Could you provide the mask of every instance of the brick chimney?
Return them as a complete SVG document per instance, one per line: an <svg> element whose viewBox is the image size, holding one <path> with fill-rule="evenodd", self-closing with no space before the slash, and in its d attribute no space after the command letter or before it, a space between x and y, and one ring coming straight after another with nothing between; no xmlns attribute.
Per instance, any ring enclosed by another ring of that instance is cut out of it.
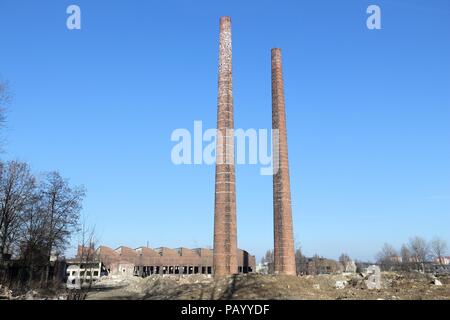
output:
<svg viewBox="0 0 450 320"><path fill-rule="evenodd" d="M288 154L286 123L285 105L281 50L276 48L271 51L272 69L272 128L278 130L278 140L274 134L272 155L278 164L274 164L273 189L274 223L274 269L276 274L296 275L296 271L292 216Z"/></svg>
<svg viewBox="0 0 450 320"><path fill-rule="evenodd" d="M234 125L233 106L232 83L232 52L231 29L231 21L230 17L220 17L220 33L219 56L218 89L217 130L215 191L214 232L214 253L213 257L214 273L217 276L234 274L238 272L237 259L236 205L235 182L234 149Z"/></svg>

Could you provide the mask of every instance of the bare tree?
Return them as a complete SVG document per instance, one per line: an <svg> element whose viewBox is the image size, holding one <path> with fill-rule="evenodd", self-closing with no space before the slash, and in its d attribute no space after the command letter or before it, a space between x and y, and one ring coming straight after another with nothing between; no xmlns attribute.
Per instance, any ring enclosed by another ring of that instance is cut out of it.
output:
<svg viewBox="0 0 450 320"><path fill-rule="evenodd" d="M35 180L31 173L28 164L13 161L6 163L0 163L0 262L6 254L10 254L14 245L16 245L20 235L20 228L22 227L23 217L32 204L35 185Z"/></svg>
<svg viewBox="0 0 450 320"><path fill-rule="evenodd" d="M445 255L447 251L447 242L444 240L438 237L435 237L431 243L431 250L433 254L438 261L439 264L444 264L443 258Z"/></svg>
<svg viewBox="0 0 450 320"><path fill-rule="evenodd" d="M73 187L69 186L68 180L61 177L58 172L51 172L46 174L40 186L40 194L42 201L42 208L46 223L45 248L48 259L54 253L63 252L68 244L72 233L79 230L79 223L80 213L82 206L82 201L85 195L85 191L83 187ZM46 279L48 278L48 268L47 266Z"/></svg>
<svg viewBox="0 0 450 320"><path fill-rule="evenodd" d="M416 236L409 240L408 244L408 248L411 254L411 259L410 257L411 264L415 265L415 269L425 271L425 263L427 262L430 255L430 249L429 245L426 240L420 237Z"/></svg>
<svg viewBox="0 0 450 320"><path fill-rule="evenodd" d="M80 231L79 236L78 244L77 257L81 262L90 262L95 261L97 257L95 251L95 247L98 242L96 233L95 226L89 227L85 219L83 220Z"/></svg>
<svg viewBox="0 0 450 320"><path fill-rule="evenodd" d="M274 272L274 254L273 250L268 250L265 255L261 260L262 264L267 264L269 274L273 274Z"/></svg>
<svg viewBox="0 0 450 320"><path fill-rule="evenodd" d="M344 269L344 271L347 271L348 267L352 260L351 259L349 255L345 253L342 253L339 258L339 262L340 262Z"/></svg>
<svg viewBox="0 0 450 320"><path fill-rule="evenodd" d="M4 126L6 121L6 114L7 108L9 105L11 101L11 96L8 83L7 82L0 79L0 128L1 130ZM4 138L2 136L0 139L0 151L3 151L1 147L2 146L4 142Z"/></svg>
<svg viewBox="0 0 450 320"><path fill-rule="evenodd" d="M411 257L413 261L419 263L423 263L427 261L429 257L430 252L430 248L426 240L420 237L416 236L409 240L408 247L411 253Z"/></svg>
<svg viewBox="0 0 450 320"><path fill-rule="evenodd" d="M30 287L35 273L35 267L44 266L46 263L46 254L45 250L46 244L45 238L46 234L46 222L43 210L42 209L40 194L35 190L32 196L32 204L24 213L22 217L20 235L21 250L20 257L23 263L26 267L26 270L21 271L27 273L28 280L28 284ZM22 280L25 281L26 277L22 275Z"/></svg>
<svg viewBox="0 0 450 320"><path fill-rule="evenodd" d="M401 248L400 255L401 255L402 269L405 271L411 271L411 262L412 264L411 252L407 245L405 244L403 244Z"/></svg>
<svg viewBox="0 0 450 320"><path fill-rule="evenodd" d="M315 254L312 258L311 263L308 263L308 274L312 275L316 275L321 273L321 257L317 254Z"/></svg>
<svg viewBox="0 0 450 320"><path fill-rule="evenodd" d="M30 286L36 270L40 270L40 276L41 282L48 279L50 267L50 258L53 253L57 255L64 251L71 238L72 233L78 229L80 206L85 193L84 188L76 187L70 187L67 180L63 179L57 172L47 173L39 185L38 185L27 164L15 161L5 162L0 162L0 269L4 277L9 264L5 261L13 255L19 257L22 265L16 278L18 286L22 287L27 284Z"/></svg>
<svg viewBox="0 0 450 320"><path fill-rule="evenodd" d="M5 115L7 105L10 103L11 99L11 95L9 89L8 83L5 81L0 80L0 127L4 124L6 116Z"/></svg>
<svg viewBox="0 0 450 320"><path fill-rule="evenodd" d="M411 252L408 247L407 245L403 244L401 248L400 255L401 253L402 263L407 263L411 261Z"/></svg>
<svg viewBox="0 0 450 320"><path fill-rule="evenodd" d="M295 252L296 270L297 274L306 274L307 272L308 261L306 257L303 255L300 244L298 244Z"/></svg>
<svg viewBox="0 0 450 320"><path fill-rule="evenodd" d="M391 245L387 243L385 243L382 248L380 252L377 254L376 258L379 263L391 263L396 261L398 256L398 253L396 249Z"/></svg>
<svg viewBox="0 0 450 320"><path fill-rule="evenodd" d="M94 281L94 273L98 268L100 262L95 250L95 247L98 242L98 238L95 230L95 226L89 227L84 218L79 235L77 254L77 259L81 268L85 272L81 278L80 274L80 285L79 289L69 289L68 300L85 300L87 295L92 288Z"/></svg>

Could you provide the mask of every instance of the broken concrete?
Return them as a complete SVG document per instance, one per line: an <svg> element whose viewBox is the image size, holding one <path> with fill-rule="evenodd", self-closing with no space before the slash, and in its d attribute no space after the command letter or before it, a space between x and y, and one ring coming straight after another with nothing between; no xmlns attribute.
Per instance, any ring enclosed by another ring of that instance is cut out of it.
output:
<svg viewBox="0 0 450 320"><path fill-rule="evenodd" d="M434 285L438 286L442 286L443 285L441 281L437 279L435 279L433 283L434 283Z"/></svg>
<svg viewBox="0 0 450 320"><path fill-rule="evenodd" d="M335 282L335 288L338 289L343 289L347 286L348 282L346 281L339 281L339 280Z"/></svg>
<svg viewBox="0 0 450 320"><path fill-rule="evenodd" d="M369 290L380 290L381 288L381 271L379 266L373 265L368 267L366 272L367 274L365 282L366 285Z"/></svg>

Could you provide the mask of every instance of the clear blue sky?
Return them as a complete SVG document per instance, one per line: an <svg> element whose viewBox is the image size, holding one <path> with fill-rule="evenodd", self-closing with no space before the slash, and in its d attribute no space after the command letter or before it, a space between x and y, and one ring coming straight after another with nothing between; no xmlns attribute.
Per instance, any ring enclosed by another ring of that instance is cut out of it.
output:
<svg viewBox="0 0 450 320"><path fill-rule="evenodd" d="M398 246L416 234L431 240L437 234L450 242L450 5L449 0L294 1L126 1L53 0L49 1L0 0L0 76L8 81L15 96L8 115L3 158L28 161L36 172L57 169L74 184L84 184L88 192L83 211L96 226L103 244L113 247L124 245L135 247L143 245L176 247L212 246L214 190L214 166L174 166L171 161L171 132L178 127L192 129L194 120L203 120L204 127L215 128L217 87L218 25L220 15L231 15L233 24L235 126L241 128L271 128L270 48L282 47L284 58L286 102L295 237L309 256L315 253L335 258L344 251L359 259L371 259L385 241ZM259 166L237 166L238 244L259 257L273 245L271 177L259 175ZM66 27L66 7L71 4L80 5L82 12L82 30L70 32ZM378 4L382 11L382 30L369 31L366 26L368 4Z"/></svg>

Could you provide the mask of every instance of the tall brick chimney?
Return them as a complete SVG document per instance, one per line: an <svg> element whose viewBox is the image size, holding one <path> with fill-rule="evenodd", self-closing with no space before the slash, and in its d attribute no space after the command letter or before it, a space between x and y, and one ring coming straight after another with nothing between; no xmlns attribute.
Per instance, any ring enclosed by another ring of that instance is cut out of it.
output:
<svg viewBox="0 0 450 320"><path fill-rule="evenodd" d="M230 17L220 17L220 24L219 67L218 79L218 94L216 155L215 198L214 227L214 254L213 258L214 274L218 276L233 274L238 273L237 258L236 206L235 181L234 152L234 127L233 106L232 83L232 52L231 29L231 21Z"/></svg>
<svg viewBox="0 0 450 320"><path fill-rule="evenodd" d="M296 275L295 253L293 235L290 184L288 156L285 105L281 50L276 48L271 51L272 69L272 128L278 130L278 140L274 134L273 143L273 150L272 154L278 165L274 164L273 189L274 223L274 270L276 274Z"/></svg>

